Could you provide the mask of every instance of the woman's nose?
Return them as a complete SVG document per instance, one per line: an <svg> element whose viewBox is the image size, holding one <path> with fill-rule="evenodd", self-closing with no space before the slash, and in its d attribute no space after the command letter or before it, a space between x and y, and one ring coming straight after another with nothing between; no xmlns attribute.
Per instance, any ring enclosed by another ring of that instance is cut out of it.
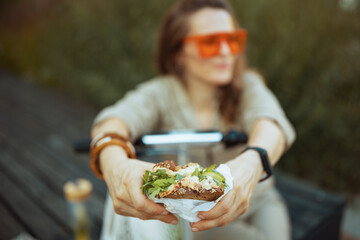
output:
<svg viewBox="0 0 360 240"><path fill-rule="evenodd" d="M230 48L227 42L228 41L222 40L221 43L220 50L220 54L223 55L229 55L231 53Z"/></svg>

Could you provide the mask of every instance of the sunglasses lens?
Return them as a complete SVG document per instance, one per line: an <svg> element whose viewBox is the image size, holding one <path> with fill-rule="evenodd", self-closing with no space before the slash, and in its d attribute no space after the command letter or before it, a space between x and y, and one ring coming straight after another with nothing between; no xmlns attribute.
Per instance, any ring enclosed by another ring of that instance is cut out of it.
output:
<svg viewBox="0 0 360 240"><path fill-rule="evenodd" d="M242 52L244 49L246 39L246 35L242 32L237 32L228 35L227 40L228 43L232 53L235 54Z"/></svg>
<svg viewBox="0 0 360 240"><path fill-rule="evenodd" d="M220 54L222 41L226 41L229 47L232 54L237 54L243 52L245 46L247 34L246 30L240 30L230 33L218 33L209 35L195 36L185 38L185 42L191 41L195 41L197 47L200 55L203 58L208 58L216 56Z"/></svg>
<svg viewBox="0 0 360 240"><path fill-rule="evenodd" d="M198 43L198 45L201 56L205 58L214 56L218 54L220 45L219 38L218 36L210 35L211 36L206 36L199 38Z"/></svg>

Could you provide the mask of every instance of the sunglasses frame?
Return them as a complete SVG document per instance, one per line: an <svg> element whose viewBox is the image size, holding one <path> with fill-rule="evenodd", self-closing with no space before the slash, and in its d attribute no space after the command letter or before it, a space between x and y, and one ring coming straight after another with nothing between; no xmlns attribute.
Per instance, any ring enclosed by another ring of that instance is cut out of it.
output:
<svg viewBox="0 0 360 240"><path fill-rule="evenodd" d="M242 53L245 49L247 37L247 31L244 29L237 29L237 30L230 32L224 32L202 35L196 35L188 36L184 38L184 43L188 43L193 41L196 45L200 55L203 58L209 58L220 55L221 46L221 42L225 41L229 47L230 50L233 55ZM210 38L215 38L216 42L215 42L213 47L216 47L212 50L214 50L211 54L207 53L204 49L203 42ZM237 36L236 35L241 38L242 44L239 48L240 49L235 49L229 42L229 37L233 36Z"/></svg>

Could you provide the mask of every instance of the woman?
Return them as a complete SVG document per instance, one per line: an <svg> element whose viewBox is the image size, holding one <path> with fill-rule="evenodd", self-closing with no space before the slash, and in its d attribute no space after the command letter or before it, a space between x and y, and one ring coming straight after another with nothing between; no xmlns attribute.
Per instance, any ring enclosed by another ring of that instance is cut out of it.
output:
<svg viewBox="0 0 360 240"><path fill-rule="evenodd" d="M136 90L130 92L114 105L103 110L96 118L92 132L93 137L103 133L113 133L134 139L142 134L156 130L185 129L219 129L223 131L234 129L248 133L249 137L248 146L258 146L266 151L271 164L275 164L283 153L294 141L295 133L275 97L265 85L260 76L246 68L244 48L246 32L240 29L227 3L223 0L180 0L169 11L164 21L160 34L158 50L158 61L160 76L140 85ZM215 163L225 163L230 167L234 180L234 187L211 211L199 213L200 222L191 223L192 232L196 232L195 237L205 234L206 238L215 237L245 239L289 239L289 225L286 209L274 186L273 178L258 183L265 173L258 151L250 149L239 154L239 149L232 151L214 148L212 152ZM156 239L170 239L168 233L175 231L169 224L177 225L178 220L162 206L154 203L145 197L140 190L144 171L151 168L153 164L130 158L125 146L109 145L100 151L98 167L108 187L110 196L107 201L102 238L123 239L142 239L151 231L159 229ZM125 232L133 226L142 228L137 233ZM206 164L206 160L197 159L200 164ZM161 220L144 222L140 220ZM126 218L122 216L129 216L135 218ZM222 228L213 229L220 226L226 226Z"/></svg>

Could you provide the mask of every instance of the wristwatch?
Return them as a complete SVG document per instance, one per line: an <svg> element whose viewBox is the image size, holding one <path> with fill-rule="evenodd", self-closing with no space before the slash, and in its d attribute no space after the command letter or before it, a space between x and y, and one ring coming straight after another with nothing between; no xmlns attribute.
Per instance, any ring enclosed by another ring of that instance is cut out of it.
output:
<svg viewBox="0 0 360 240"><path fill-rule="evenodd" d="M266 175L261 178L260 181L261 182L269 178L272 174L272 170L267 153L268 152L264 149L259 147L255 147L247 146L242 152L242 153L248 150L254 150L258 152L260 156L264 171L265 171Z"/></svg>

